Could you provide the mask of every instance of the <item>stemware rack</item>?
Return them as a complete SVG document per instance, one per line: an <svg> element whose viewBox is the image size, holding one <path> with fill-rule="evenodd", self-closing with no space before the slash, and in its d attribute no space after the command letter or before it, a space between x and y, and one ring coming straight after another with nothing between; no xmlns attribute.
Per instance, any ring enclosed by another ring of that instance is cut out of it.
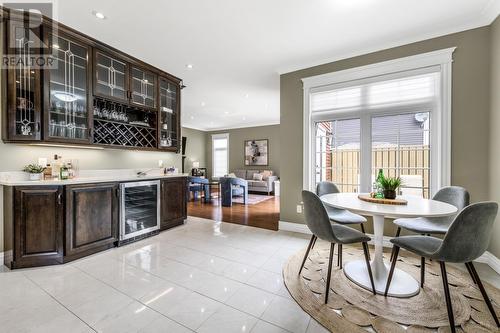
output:
<svg viewBox="0 0 500 333"><path fill-rule="evenodd" d="M93 141L95 144L142 148L157 148L157 113L151 111L129 106L130 105L110 101L99 98L94 98L94 126Z"/></svg>

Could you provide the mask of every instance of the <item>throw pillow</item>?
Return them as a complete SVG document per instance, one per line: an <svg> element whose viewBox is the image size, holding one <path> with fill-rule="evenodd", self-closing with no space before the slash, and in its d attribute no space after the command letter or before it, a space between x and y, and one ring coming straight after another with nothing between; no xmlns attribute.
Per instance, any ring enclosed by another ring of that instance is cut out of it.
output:
<svg viewBox="0 0 500 333"><path fill-rule="evenodd" d="M273 175L273 171L269 170L264 170L259 173L262 175L263 175L263 180L266 180L266 182L268 178Z"/></svg>
<svg viewBox="0 0 500 333"><path fill-rule="evenodd" d="M263 179L263 175L259 173L255 173L253 176L253 180L260 181L264 180Z"/></svg>
<svg viewBox="0 0 500 333"><path fill-rule="evenodd" d="M234 174L236 173L230 173L226 176L229 178L236 178L238 177Z"/></svg>

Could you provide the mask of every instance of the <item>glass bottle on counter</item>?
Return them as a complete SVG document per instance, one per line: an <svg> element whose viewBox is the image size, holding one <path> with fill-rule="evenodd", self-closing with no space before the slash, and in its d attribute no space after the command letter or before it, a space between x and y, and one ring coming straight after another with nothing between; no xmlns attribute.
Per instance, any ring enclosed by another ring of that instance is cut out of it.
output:
<svg viewBox="0 0 500 333"><path fill-rule="evenodd" d="M68 168L64 163L60 168L60 180L67 180L69 177L69 173Z"/></svg>
<svg viewBox="0 0 500 333"><path fill-rule="evenodd" d="M52 164L52 176L54 179L58 179L60 176L60 172L62 164L62 157L55 154L54 156L54 160Z"/></svg>

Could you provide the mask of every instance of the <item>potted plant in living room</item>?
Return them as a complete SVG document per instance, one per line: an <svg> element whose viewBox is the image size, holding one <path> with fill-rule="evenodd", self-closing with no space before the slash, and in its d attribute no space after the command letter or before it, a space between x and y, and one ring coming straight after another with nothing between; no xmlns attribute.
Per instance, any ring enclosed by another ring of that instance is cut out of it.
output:
<svg viewBox="0 0 500 333"><path fill-rule="evenodd" d="M45 169L46 168L36 164L32 164L25 166L23 169L23 171L29 174L30 180L37 181L42 180L43 173Z"/></svg>
<svg viewBox="0 0 500 333"><path fill-rule="evenodd" d="M402 181L400 177L383 177L383 178L379 180L381 186L383 190L384 198L389 199L396 199L397 189L402 185Z"/></svg>

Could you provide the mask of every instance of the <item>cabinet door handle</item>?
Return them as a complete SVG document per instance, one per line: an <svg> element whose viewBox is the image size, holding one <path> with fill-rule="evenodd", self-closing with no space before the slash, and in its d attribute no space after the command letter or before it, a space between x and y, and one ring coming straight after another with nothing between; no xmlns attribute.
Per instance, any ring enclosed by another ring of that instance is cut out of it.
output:
<svg viewBox="0 0 500 333"><path fill-rule="evenodd" d="M58 204L58 205L62 205L62 193L59 193L58 196L57 200Z"/></svg>
<svg viewBox="0 0 500 333"><path fill-rule="evenodd" d="M37 133L40 132L40 123L39 122L35 122L35 130Z"/></svg>

